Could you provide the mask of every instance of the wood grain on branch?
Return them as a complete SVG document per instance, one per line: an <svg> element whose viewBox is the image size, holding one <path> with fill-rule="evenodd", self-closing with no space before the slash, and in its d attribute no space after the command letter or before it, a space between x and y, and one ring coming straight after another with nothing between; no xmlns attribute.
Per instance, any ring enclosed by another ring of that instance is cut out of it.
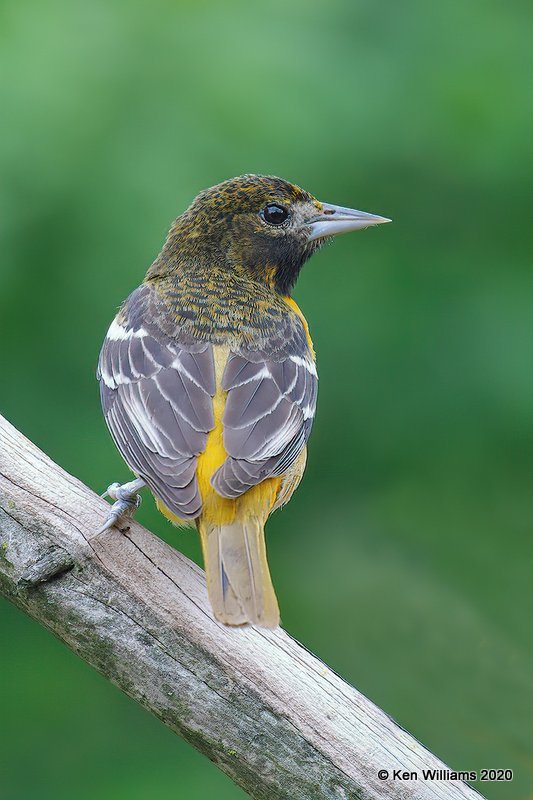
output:
<svg viewBox="0 0 533 800"><path fill-rule="evenodd" d="M0 416L0 593L49 629L83 659L212 760L252 797L273 800L401 800L474 800L481 796L461 781L424 780L423 770L447 768L387 715L281 630L227 629L212 619L201 569L134 521L126 535L115 529L95 535L108 510L108 504L58 466ZM417 773L417 780L393 780L393 770ZM378 771L387 769L390 779L380 780Z"/></svg>

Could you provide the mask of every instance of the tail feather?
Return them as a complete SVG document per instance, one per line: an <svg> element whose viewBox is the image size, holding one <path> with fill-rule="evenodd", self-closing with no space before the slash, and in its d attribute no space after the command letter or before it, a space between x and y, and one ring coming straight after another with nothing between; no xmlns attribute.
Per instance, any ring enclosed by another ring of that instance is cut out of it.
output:
<svg viewBox="0 0 533 800"><path fill-rule="evenodd" d="M266 554L263 524L259 518L249 518L244 520L236 520L230 524L217 525L200 521L199 526L203 549L208 591L215 617L224 624L233 625L251 624L274 629L279 625L279 610L269 571Z"/></svg>

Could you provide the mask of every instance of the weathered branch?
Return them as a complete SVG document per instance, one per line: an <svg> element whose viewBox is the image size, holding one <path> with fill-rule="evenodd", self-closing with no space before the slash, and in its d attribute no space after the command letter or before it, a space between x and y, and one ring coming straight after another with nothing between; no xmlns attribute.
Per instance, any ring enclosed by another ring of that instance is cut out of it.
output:
<svg viewBox="0 0 533 800"><path fill-rule="evenodd" d="M377 707L281 630L226 629L213 619L207 601L202 570L134 521L126 535L115 529L94 535L109 508L105 502L58 466L0 417L0 592L49 629L81 657L211 759L254 798L273 800L364 800L412 798L418 800L474 800L481 796L461 781L433 781L422 778L424 769L445 769L443 764ZM392 780L393 770L416 772L418 780ZM378 770L389 770L389 780L379 780Z"/></svg>

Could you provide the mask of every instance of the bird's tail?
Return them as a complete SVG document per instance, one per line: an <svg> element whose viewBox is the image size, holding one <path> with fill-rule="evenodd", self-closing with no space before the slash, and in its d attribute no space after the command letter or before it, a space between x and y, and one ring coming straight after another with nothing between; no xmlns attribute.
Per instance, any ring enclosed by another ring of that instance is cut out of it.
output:
<svg viewBox="0 0 533 800"><path fill-rule="evenodd" d="M263 521L255 517L236 519L230 524L220 524L199 520L199 529L204 557L208 592L215 617L226 625L251 624L273 629L279 625L279 610L267 562Z"/></svg>

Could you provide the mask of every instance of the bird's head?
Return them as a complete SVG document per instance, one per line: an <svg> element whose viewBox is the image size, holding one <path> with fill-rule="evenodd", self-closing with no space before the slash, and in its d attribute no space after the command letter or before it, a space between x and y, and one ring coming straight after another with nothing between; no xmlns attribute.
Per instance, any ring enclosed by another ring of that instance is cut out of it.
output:
<svg viewBox="0 0 533 800"><path fill-rule="evenodd" d="M231 270L246 271L255 279L264 282L283 294L288 294L293 286L304 263L330 236L386 222L386 218L351 209L320 202L314 196L295 185L277 177L248 174L224 182L201 192L171 229L165 248L180 263L187 259L190 264L225 266Z"/></svg>

